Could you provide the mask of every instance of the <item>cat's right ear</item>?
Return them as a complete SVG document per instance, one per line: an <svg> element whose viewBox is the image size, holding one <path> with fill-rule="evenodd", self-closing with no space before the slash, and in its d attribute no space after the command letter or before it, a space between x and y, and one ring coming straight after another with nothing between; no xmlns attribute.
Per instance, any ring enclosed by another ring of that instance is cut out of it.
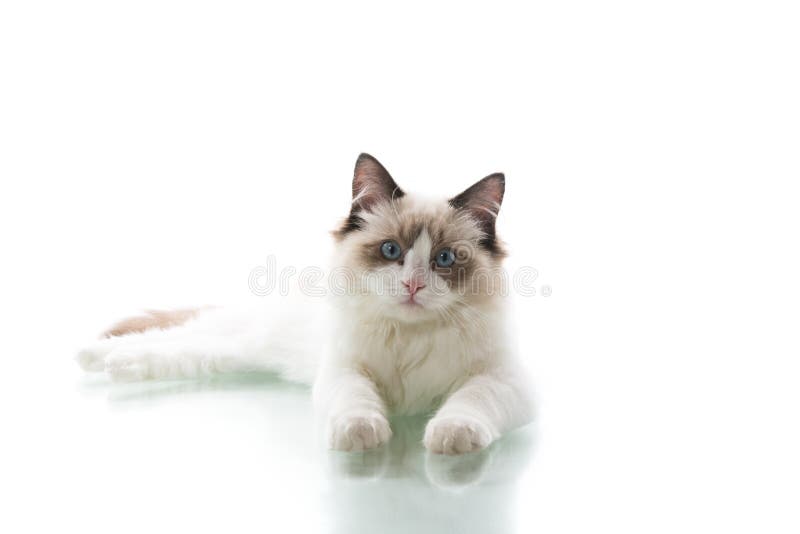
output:
<svg viewBox="0 0 800 534"><path fill-rule="evenodd" d="M388 202L403 197L404 193L395 182L389 173L378 160L366 153L361 153L356 162L352 187L353 202L352 211L370 211L377 203Z"/></svg>
<svg viewBox="0 0 800 534"><path fill-rule="evenodd" d="M384 202L390 202L405 196L403 192L380 162L369 154L361 153L356 162L352 186L352 202L350 214L339 229L335 230L333 234L337 239L341 239L350 232L363 228L364 220L360 214L365 211L370 212L375 205Z"/></svg>

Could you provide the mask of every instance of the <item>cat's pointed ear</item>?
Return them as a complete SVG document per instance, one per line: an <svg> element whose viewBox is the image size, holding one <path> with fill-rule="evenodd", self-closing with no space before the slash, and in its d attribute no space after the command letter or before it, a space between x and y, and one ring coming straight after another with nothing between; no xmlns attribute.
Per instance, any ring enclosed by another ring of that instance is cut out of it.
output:
<svg viewBox="0 0 800 534"><path fill-rule="evenodd" d="M494 253L500 254L500 250L496 240L495 221L499 213L505 190L505 176L501 173L494 173L480 180L458 195L449 200L450 205L457 210L465 210L476 221L485 236L481 243Z"/></svg>
<svg viewBox="0 0 800 534"><path fill-rule="evenodd" d="M403 197L404 193L395 182L389 173L378 160L366 153L361 153L356 162L352 186L353 202L352 211L362 210L370 211L373 206L379 203L393 200Z"/></svg>

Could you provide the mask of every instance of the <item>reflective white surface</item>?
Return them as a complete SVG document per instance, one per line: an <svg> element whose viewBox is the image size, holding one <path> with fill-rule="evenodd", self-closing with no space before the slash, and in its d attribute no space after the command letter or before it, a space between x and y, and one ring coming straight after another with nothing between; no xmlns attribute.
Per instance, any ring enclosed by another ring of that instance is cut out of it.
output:
<svg viewBox="0 0 800 534"><path fill-rule="evenodd" d="M456 457L427 454L420 442L426 418L396 418L392 422L395 435L388 447L363 453L343 453L324 450L315 432L307 388L281 382L269 376L253 375L185 382L111 384L103 377L80 377L58 404L46 409L52 429L31 432L40 440L20 446L26 466L11 466L23 482L24 508L14 510L31 528L54 528L64 524L90 532L101 532L112 526L115 531L138 531L154 528L169 530L259 532L279 530L295 532L513 532L525 507L516 490L520 480L528 475L536 441L533 426L513 433L482 453ZM48 513L40 513L37 504L47 503Z"/></svg>
<svg viewBox="0 0 800 534"><path fill-rule="evenodd" d="M609 399L569 404L564 392L543 403L539 421L505 437L484 452L460 457L427 455L420 443L424 418L393 419L395 436L388 447L362 454L324 451L315 430L307 389L259 375L161 383L111 384L103 376L82 376L66 359L59 371L34 382L15 381L6 388L6 432L3 460L6 512L2 520L19 531L144 532L423 532L576 532L599 528L623 532L725 529L740 532L769 527L770 532L790 532L799 524L793 511L797 492L797 460L788 454L791 441L760 443L769 433L754 436L760 424L739 415L707 414L696 391L693 408L681 408L674 418L653 412L654 397L626 386L624 377L615 385L619 395L639 394L618 412L610 408ZM575 371L564 367L558 377L567 388ZM724 427L727 416L740 421L733 429Z"/></svg>

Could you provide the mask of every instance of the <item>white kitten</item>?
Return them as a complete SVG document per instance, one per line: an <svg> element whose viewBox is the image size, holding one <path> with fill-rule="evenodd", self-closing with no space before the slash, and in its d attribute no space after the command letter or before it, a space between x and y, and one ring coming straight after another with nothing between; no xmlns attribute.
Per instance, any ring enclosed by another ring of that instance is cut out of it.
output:
<svg viewBox="0 0 800 534"><path fill-rule="evenodd" d="M528 422L532 416L531 400L505 319L503 278L497 276L504 253L495 233L495 221L504 194L504 176L492 174L450 200L434 202L406 195L377 160L363 153L357 160L353 182L353 202L350 215L334 234L337 240L330 299L307 297L275 298L257 309L241 310L218 308L156 312L121 322L106 333L107 337L79 352L78 361L87 371L106 371L117 381L190 377L210 374L267 370L280 372L286 379L312 384L315 407L324 420L328 445L339 450L361 450L380 446L392 437L388 414L435 413L425 429L424 444L431 452L454 454L482 449L510 429Z"/></svg>

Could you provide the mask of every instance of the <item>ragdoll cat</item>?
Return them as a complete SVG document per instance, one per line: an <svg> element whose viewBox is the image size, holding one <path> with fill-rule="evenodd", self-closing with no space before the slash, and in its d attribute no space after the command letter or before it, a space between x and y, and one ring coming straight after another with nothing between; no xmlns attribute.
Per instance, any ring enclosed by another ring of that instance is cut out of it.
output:
<svg viewBox="0 0 800 534"><path fill-rule="evenodd" d="M495 233L495 222L504 194L504 175L493 173L449 200L429 201L404 193L377 159L363 153L357 160L352 186L353 200L349 216L334 233L336 243L333 266L339 276L329 298L311 297L293 299L277 296L255 310L216 308L159 312L117 323L101 340L79 352L78 361L87 371L107 371L114 380L181 378L216 373L268 370L280 373L286 379L313 384L314 407L322 418L327 445L338 450L362 450L377 447L391 439L390 414L433 413L424 433L424 446L433 453L459 454L482 449L504 433L532 419L532 405L527 383L508 331L503 289L494 282L505 252Z"/></svg>

